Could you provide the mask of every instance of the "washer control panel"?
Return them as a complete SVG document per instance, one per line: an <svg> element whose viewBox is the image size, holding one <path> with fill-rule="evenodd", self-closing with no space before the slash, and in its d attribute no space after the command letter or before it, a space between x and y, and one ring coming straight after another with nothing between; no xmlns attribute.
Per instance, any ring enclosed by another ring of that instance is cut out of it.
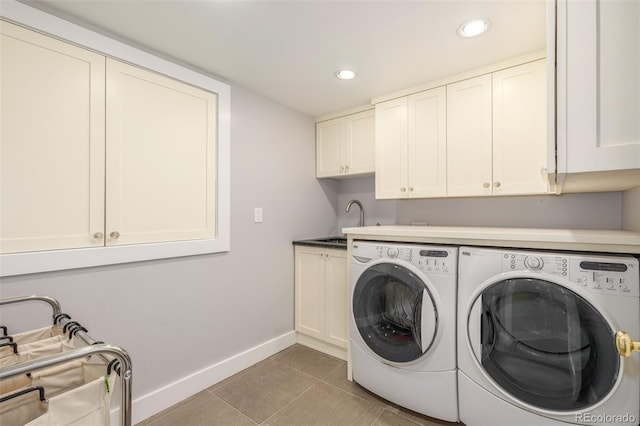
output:
<svg viewBox="0 0 640 426"><path fill-rule="evenodd" d="M370 241L354 241L352 248L352 255L353 261L362 264L381 259L388 259L397 263L406 262L416 267L421 271L425 273L455 274L457 270L457 258L458 250L456 247L436 246L427 246L423 245L383 243Z"/></svg>
<svg viewBox="0 0 640 426"><path fill-rule="evenodd" d="M505 251L502 255L502 268L503 272L512 271L539 271L563 277L584 289L591 292L603 294L634 296L640 296L640 271L638 259L632 256L619 255L615 256L580 254L550 254L538 252L513 252Z"/></svg>

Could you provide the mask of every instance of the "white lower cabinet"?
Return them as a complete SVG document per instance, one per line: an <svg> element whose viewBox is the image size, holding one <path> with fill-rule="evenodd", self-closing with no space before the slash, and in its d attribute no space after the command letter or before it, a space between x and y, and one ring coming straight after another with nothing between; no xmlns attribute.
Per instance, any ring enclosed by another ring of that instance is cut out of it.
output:
<svg viewBox="0 0 640 426"><path fill-rule="evenodd" d="M302 344L346 360L346 349L348 344L349 287L347 273L347 254L345 249L331 249L300 245L295 245L295 329L298 333L298 341Z"/></svg>

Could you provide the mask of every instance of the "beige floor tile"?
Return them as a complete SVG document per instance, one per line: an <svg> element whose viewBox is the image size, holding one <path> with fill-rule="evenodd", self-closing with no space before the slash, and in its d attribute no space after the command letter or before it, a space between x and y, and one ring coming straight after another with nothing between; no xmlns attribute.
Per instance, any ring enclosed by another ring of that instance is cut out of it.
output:
<svg viewBox="0 0 640 426"><path fill-rule="evenodd" d="M382 398L370 392L355 382L347 380L347 366L345 362L345 365L339 367L326 377L322 381L347 392L377 404L383 407L388 406L390 403Z"/></svg>
<svg viewBox="0 0 640 426"><path fill-rule="evenodd" d="M255 426L255 423L237 411L230 407L217 397L206 391L205 390L172 408L155 416L143 424L150 426L174 426L178 425L201 426Z"/></svg>
<svg viewBox="0 0 640 426"><path fill-rule="evenodd" d="M230 381L223 386L212 391L217 396L255 422L259 424L281 409L314 385L317 381L311 377L273 360L267 360L259 366L250 369L235 379Z"/></svg>
<svg viewBox="0 0 640 426"><path fill-rule="evenodd" d="M391 412L385 409L384 411L375 421L371 426L419 426L419 424L397 414Z"/></svg>
<svg viewBox="0 0 640 426"><path fill-rule="evenodd" d="M317 426L370 426L383 411L383 409L361 398L324 383L320 382L314 386L265 422L264 426L289 426L294 425Z"/></svg>
<svg viewBox="0 0 640 426"><path fill-rule="evenodd" d="M442 426L459 425L456 423L452 423L446 422L419 414L399 406L378 396L352 381L348 381L347 376L347 366L340 367L323 379L323 381L350 393L365 399L383 408L393 414L399 415L421 425L432 426Z"/></svg>
<svg viewBox="0 0 640 426"><path fill-rule="evenodd" d="M285 364L295 369L303 372L319 379L322 379L339 367L346 364L346 362L301 345L294 345L293 347L274 356L272 359Z"/></svg>

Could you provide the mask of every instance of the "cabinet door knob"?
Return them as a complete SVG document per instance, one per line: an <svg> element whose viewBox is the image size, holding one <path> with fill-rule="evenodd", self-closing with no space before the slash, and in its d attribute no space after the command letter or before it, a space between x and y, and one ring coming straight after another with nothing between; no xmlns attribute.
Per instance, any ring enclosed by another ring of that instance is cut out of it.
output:
<svg viewBox="0 0 640 426"><path fill-rule="evenodd" d="M341 174L342 173L344 172L344 167L342 166L341 165L339 170Z"/></svg>
<svg viewBox="0 0 640 426"><path fill-rule="evenodd" d="M484 182L482 186L484 187L482 188L488 188L490 187L490 183L488 182Z"/></svg>
<svg viewBox="0 0 640 426"><path fill-rule="evenodd" d="M118 231L112 231L109 235L110 238L113 239L118 239L120 235Z"/></svg>
<svg viewBox="0 0 640 426"><path fill-rule="evenodd" d="M401 192L406 192L406 188L405 187L401 187L400 191L401 189Z"/></svg>
<svg viewBox="0 0 640 426"><path fill-rule="evenodd" d="M409 192L413 192L414 188L413 187L409 187L408 190Z"/></svg>
<svg viewBox="0 0 640 426"><path fill-rule="evenodd" d="M501 185L502 184L498 181L496 181L495 183L494 181L494 186L495 188L499 188Z"/></svg>
<svg viewBox="0 0 640 426"><path fill-rule="evenodd" d="M345 173L348 173L349 171L349 167L347 164L345 167Z"/></svg>
<svg viewBox="0 0 640 426"><path fill-rule="evenodd" d="M93 240L98 241L102 240L104 236L105 235L101 232L97 232L92 235Z"/></svg>

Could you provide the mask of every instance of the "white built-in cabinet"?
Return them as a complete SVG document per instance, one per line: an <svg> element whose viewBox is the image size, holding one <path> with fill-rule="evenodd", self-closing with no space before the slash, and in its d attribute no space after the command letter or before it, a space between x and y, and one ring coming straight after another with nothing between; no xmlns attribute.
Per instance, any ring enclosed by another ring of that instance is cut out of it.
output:
<svg viewBox="0 0 640 426"><path fill-rule="evenodd" d="M444 86L376 104L376 166L375 189L377 199L386 199L420 197L440 197L446 195L446 92Z"/></svg>
<svg viewBox="0 0 640 426"><path fill-rule="evenodd" d="M0 87L2 91L0 157L1 253L11 253L212 238L215 233L216 95L173 79L111 59L93 52L6 22L2 22Z"/></svg>
<svg viewBox="0 0 640 426"><path fill-rule="evenodd" d="M106 121L107 125L106 188L106 245L190 240L212 238L215 232L216 144L216 95L188 84L114 60L107 59L107 100Z"/></svg>
<svg viewBox="0 0 640 426"><path fill-rule="evenodd" d="M340 178L359 175L370 174L374 172L374 110L371 109L316 122L316 174L319 178L323 177Z"/></svg>
<svg viewBox="0 0 640 426"><path fill-rule="evenodd" d="M623 190L640 186L640 3L636 1L558 0L557 5L557 24L556 33L550 32L550 43L554 43L557 49L557 167L559 192L572 192L614 190Z"/></svg>
<svg viewBox="0 0 640 426"><path fill-rule="evenodd" d="M550 191L547 177L546 82L546 60L538 60L447 85L447 196L511 195L545 193Z"/></svg>
<svg viewBox="0 0 640 426"><path fill-rule="evenodd" d="M104 244L104 228L105 88L105 57L84 49L39 34L9 23L1 22L0 73L1 106L0 111L0 249L2 253L84 247ZM94 234L98 232L103 234L97 238Z"/></svg>
<svg viewBox="0 0 640 426"><path fill-rule="evenodd" d="M295 329L298 333L298 341L303 344L341 358L345 359L348 340L349 288L347 274L347 250L295 245Z"/></svg>
<svg viewBox="0 0 640 426"><path fill-rule="evenodd" d="M448 85L446 86L447 100L447 196L467 196L488 195L492 194L492 104L491 75L487 74Z"/></svg>
<svg viewBox="0 0 640 426"><path fill-rule="evenodd" d="M375 188L377 199L541 194L550 192L547 171L546 60L537 58L521 63L495 67L495 71L448 82L440 86L404 96L396 96L375 103L376 155Z"/></svg>

